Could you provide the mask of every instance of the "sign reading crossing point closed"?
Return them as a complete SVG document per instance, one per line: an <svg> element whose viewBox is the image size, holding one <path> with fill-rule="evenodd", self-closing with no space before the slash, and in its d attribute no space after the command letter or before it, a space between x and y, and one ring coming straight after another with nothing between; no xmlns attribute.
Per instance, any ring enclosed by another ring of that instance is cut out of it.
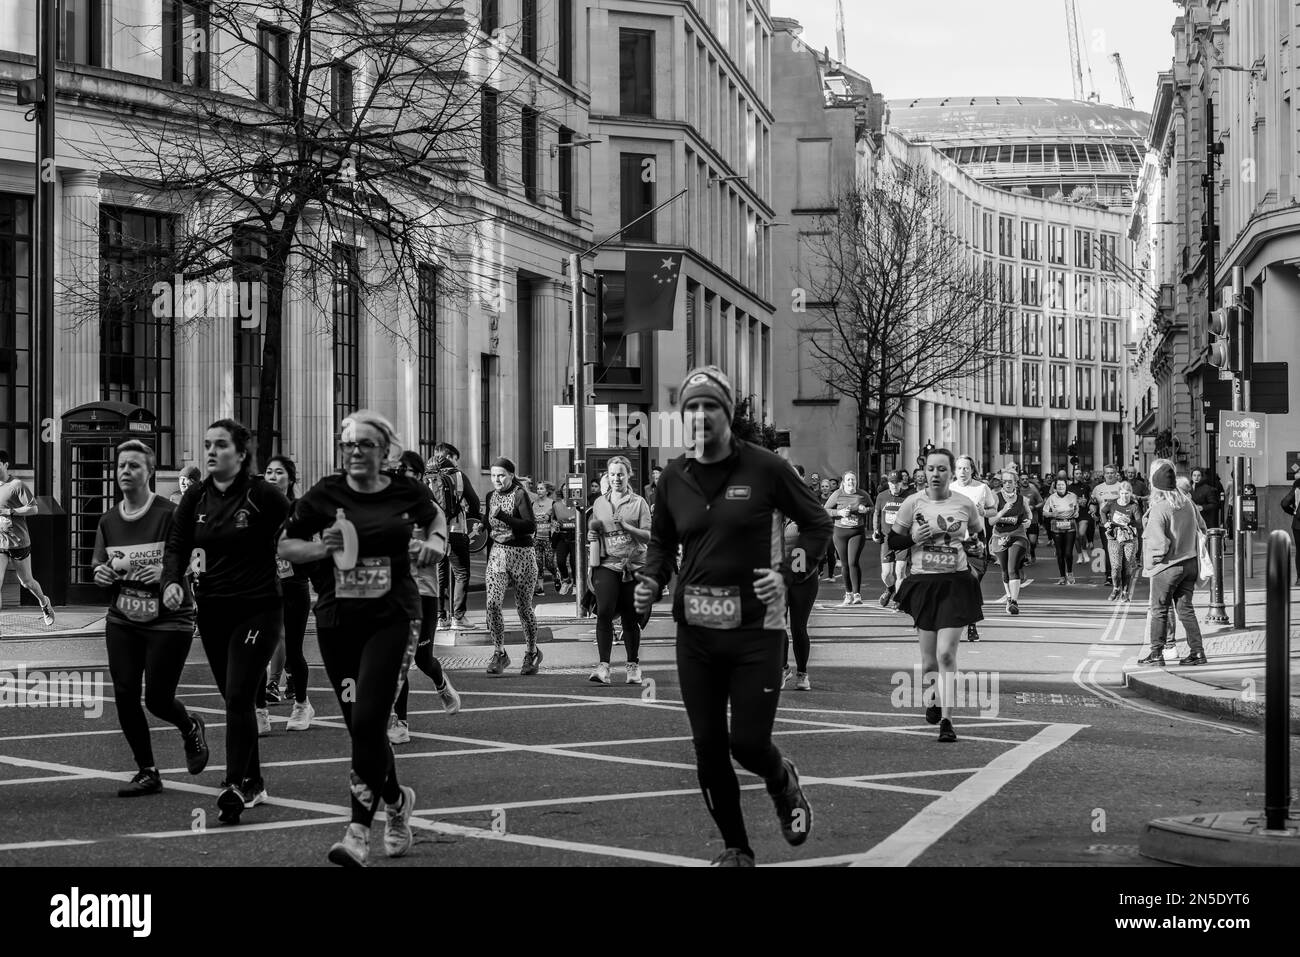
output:
<svg viewBox="0 0 1300 957"><path fill-rule="evenodd" d="M1262 414L1220 410L1219 415L1218 452L1219 456L1261 457L1263 430L1266 416Z"/></svg>

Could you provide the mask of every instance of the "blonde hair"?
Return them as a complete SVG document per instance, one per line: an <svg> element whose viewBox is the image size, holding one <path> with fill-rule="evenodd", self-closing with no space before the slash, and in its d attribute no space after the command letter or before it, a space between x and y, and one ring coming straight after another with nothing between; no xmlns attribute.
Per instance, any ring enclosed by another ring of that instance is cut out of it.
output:
<svg viewBox="0 0 1300 957"><path fill-rule="evenodd" d="M1134 492L1133 488L1130 482L1126 481L1119 482L1118 491L1121 492L1128 492L1132 496Z"/></svg>
<svg viewBox="0 0 1300 957"><path fill-rule="evenodd" d="M626 470L630 479L632 472L632 467L628 458L621 455L615 455L608 460L606 464L606 473L608 474L609 470L616 465L622 465Z"/></svg>
<svg viewBox="0 0 1300 957"><path fill-rule="evenodd" d="M391 450L400 448L401 446L393 424L386 416L369 409L358 409L343 419L341 425L341 432L345 432L351 427L362 425L369 426L380 433L386 446Z"/></svg>
<svg viewBox="0 0 1300 957"><path fill-rule="evenodd" d="M840 486L842 487L845 481L851 477L856 485L858 484L858 477L856 472L849 470L842 475L840 481Z"/></svg>

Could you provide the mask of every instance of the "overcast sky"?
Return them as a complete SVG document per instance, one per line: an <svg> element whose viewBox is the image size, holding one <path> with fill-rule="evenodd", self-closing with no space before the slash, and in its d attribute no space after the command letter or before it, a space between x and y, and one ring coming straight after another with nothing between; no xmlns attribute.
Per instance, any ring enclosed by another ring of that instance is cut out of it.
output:
<svg viewBox="0 0 1300 957"><path fill-rule="evenodd" d="M956 95L1013 95L1073 98L1065 7L1062 0L891 0L844 0L848 67L868 77L886 99ZM1120 52L1138 110L1149 113L1154 99L1156 73L1169 69L1173 53L1172 25L1180 7L1169 0L1077 0L1086 96L1089 57L1096 90L1104 103L1123 105L1112 52ZM797 18L805 27L803 38L812 47L828 47L835 57L835 0L771 0L772 16Z"/></svg>

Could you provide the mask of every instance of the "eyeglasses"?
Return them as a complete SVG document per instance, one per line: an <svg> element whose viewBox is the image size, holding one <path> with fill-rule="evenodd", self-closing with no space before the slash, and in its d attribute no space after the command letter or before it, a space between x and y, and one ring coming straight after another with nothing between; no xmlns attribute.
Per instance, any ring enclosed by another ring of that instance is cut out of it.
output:
<svg viewBox="0 0 1300 957"><path fill-rule="evenodd" d="M355 451L359 450L364 453L369 453L377 450L381 448L379 444L371 440L366 439L355 442L345 441L340 441L338 444L339 449L345 454L351 454Z"/></svg>

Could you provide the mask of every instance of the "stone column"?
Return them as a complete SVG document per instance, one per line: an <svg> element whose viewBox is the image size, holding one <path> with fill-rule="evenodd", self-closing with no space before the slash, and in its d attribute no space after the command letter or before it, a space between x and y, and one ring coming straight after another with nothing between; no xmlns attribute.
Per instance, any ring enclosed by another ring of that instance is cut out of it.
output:
<svg viewBox="0 0 1300 957"><path fill-rule="evenodd" d="M59 243L56 261L56 312L54 334L57 345L55 395L56 415L101 397L100 364L101 345L99 313L100 294L99 215L100 195L97 171L66 172L62 178L62 204Z"/></svg>
<svg viewBox="0 0 1300 957"><path fill-rule="evenodd" d="M284 290L283 303L281 363L284 434L281 446L297 465L301 486L306 487L332 471L335 461L334 444L338 426L333 420L333 359L329 317L321 314L325 304L316 302L301 284ZM296 273L300 264L294 256L290 263L291 275Z"/></svg>
<svg viewBox="0 0 1300 957"><path fill-rule="evenodd" d="M553 441L553 406L563 402L565 388L566 350L570 340L567 329L569 317L567 292L555 281L535 280L532 285L534 327L532 340L534 349L532 420L530 424L535 461L539 463L536 477L560 483L568 467L568 457L566 452L543 452L544 442Z"/></svg>

